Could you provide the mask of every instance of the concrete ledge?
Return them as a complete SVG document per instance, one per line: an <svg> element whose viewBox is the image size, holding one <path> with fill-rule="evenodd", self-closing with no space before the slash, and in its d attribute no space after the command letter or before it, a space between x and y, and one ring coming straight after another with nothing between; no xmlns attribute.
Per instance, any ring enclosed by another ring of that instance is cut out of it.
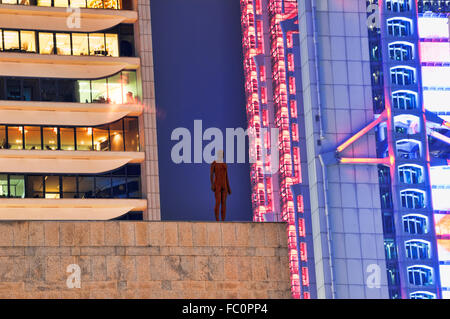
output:
<svg viewBox="0 0 450 319"><path fill-rule="evenodd" d="M290 288L286 228L284 223L151 222L29 222L22 222L0 222L0 298L286 298L290 298ZM72 264L79 265L81 288L68 288L66 281L71 274L66 268Z"/></svg>

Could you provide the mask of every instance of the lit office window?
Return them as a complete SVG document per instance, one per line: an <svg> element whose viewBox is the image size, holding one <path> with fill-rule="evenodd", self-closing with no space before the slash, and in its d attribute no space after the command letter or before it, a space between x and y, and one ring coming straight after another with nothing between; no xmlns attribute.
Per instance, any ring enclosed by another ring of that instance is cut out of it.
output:
<svg viewBox="0 0 450 319"><path fill-rule="evenodd" d="M105 42L105 37L103 33L91 33L93 34L89 34L89 41L90 55L97 55L104 56L106 55Z"/></svg>
<svg viewBox="0 0 450 319"><path fill-rule="evenodd" d="M73 51L73 55L89 55L88 33L73 33L72 36Z"/></svg>
<svg viewBox="0 0 450 319"><path fill-rule="evenodd" d="M388 31L389 35L394 36L407 36L411 35L412 29L412 21L408 19L391 18L387 20Z"/></svg>
<svg viewBox="0 0 450 319"><path fill-rule="evenodd" d="M415 240L411 240L406 242L405 243L406 253L406 257L410 259L427 259L431 258L430 253L430 243L426 241Z"/></svg>
<svg viewBox="0 0 450 319"><path fill-rule="evenodd" d="M10 175L9 178L9 197L16 198L25 198L25 180L23 175Z"/></svg>
<svg viewBox="0 0 450 319"><path fill-rule="evenodd" d="M77 83L78 91L77 89L78 95L77 101L81 103L90 103L92 102L91 91L91 81L87 80L78 80Z"/></svg>
<svg viewBox="0 0 450 319"><path fill-rule="evenodd" d="M43 6L48 7L52 6L52 0L37 0L37 5L39 6Z"/></svg>
<svg viewBox="0 0 450 319"><path fill-rule="evenodd" d="M39 53L42 54L53 54L54 52L54 42L53 33L49 33L39 32L38 39L39 37Z"/></svg>
<svg viewBox="0 0 450 319"><path fill-rule="evenodd" d="M17 4L17 0L2 0L1 3L4 4Z"/></svg>
<svg viewBox="0 0 450 319"><path fill-rule="evenodd" d="M0 28L0 51L3 51L3 32Z"/></svg>
<svg viewBox="0 0 450 319"><path fill-rule="evenodd" d="M54 2L54 7L68 7L69 5L68 0L53 0Z"/></svg>
<svg viewBox="0 0 450 319"><path fill-rule="evenodd" d="M44 149L47 150L57 150L58 148L58 128L56 127L43 127L43 141Z"/></svg>
<svg viewBox="0 0 450 319"><path fill-rule="evenodd" d="M77 150L92 150L92 128L84 128L78 127L77 126L76 131Z"/></svg>
<svg viewBox="0 0 450 319"><path fill-rule="evenodd" d="M2 125L1 127L0 125L0 149L6 149L7 147L6 131L6 127Z"/></svg>
<svg viewBox="0 0 450 319"><path fill-rule="evenodd" d="M21 39L21 50L27 52L31 52L35 53L36 51L36 36L34 31L20 31Z"/></svg>
<svg viewBox="0 0 450 319"><path fill-rule="evenodd" d="M402 43L394 42L396 43L391 43L388 45L390 57L390 59L400 61L408 61L413 59L414 58L413 53L413 45L408 43Z"/></svg>
<svg viewBox="0 0 450 319"><path fill-rule="evenodd" d="M56 33L56 42L57 54L60 55L72 55L71 46L70 34L66 33Z"/></svg>
<svg viewBox="0 0 450 319"><path fill-rule="evenodd" d="M70 7L75 8L85 8L86 6L86 0L70 0Z"/></svg>
<svg viewBox="0 0 450 319"><path fill-rule="evenodd" d="M418 209L426 207L425 202L425 195L423 191L415 190L405 190L400 192L401 201L401 205L403 208Z"/></svg>
<svg viewBox="0 0 450 319"><path fill-rule="evenodd" d="M111 151L124 151L124 147L123 126L123 121L120 121L110 124L110 127Z"/></svg>
<svg viewBox="0 0 450 319"><path fill-rule="evenodd" d="M91 81L91 86L92 102L95 103L109 103L108 94L107 80L105 79L97 79L99 80L95 80Z"/></svg>
<svg viewBox="0 0 450 319"><path fill-rule="evenodd" d="M411 0L386 0L386 5L388 10L395 12L403 12L411 10Z"/></svg>
<svg viewBox="0 0 450 319"><path fill-rule="evenodd" d="M23 127L21 126L17 126L15 127L8 127L8 148L13 149L23 149Z"/></svg>
<svg viewBox="0 0 450 319"><path fill-rule="evenodd" d="M428 232L427 221L427 217L422 215L406 215L402 217L404 231L407 233L412 234L425 234Z"/></svg>
<svg viewBox="0 0 450 319"><path fill-rule="evenodd" d="M99 151L108 151L109 149L109 132L108 125L103 125L105 126L95 127L93 128L94 140L94 150Z"/></svg>
<svg viewBox="0 0 450 319"><path fill-rule="evenodd" d="M87 0L87 7L90 8L103 8L103 1L101 0Z"/></svg>
<svg viewBox="0 0 450 319"><path fill-rule="evenodd" d="M411 68L401 67L392 67L390 71L392 84L401 85L410 85L414 83L415 83L415 70Z"/></svg>
<svg viewBox="0 0 450 319"><path fill-rule="evenodd" d="M385 239L384 242L385 253L386 259L390 260L393 259L397 258L397 254L396 247L394 240L390 239Z"/></svg>
<svg viewBox="0 0 450 319"><path fill-rule="evenodd" d="M398 167L400 181L403 183L410 184L415 184L422 183L423 181L423 169L420 167L408 165L404 165Z"/></svg>
<svg viewBox="0 0 450 319"><path fill-rule="evenodd" d="M5 174L0 174L0 198L8 197L8 176Z"/></svg>
<svg viewBox="0 0 450 319"><path fill-rule="evenodd" d="M118 39L118 35L116 34L107 34L105 35L106 41L106 56L118 57L119 55Z"/></svg>
<svg viewBox="0 0 450 319"><path fill-rule="evenodd" d="M397 91L392 93L392 95L393 107L397 109L408 110L417 108L417 97L416 93L407 91Z"/></svg>
<svg viewBox="0 0 450 319"><path fill-rule="evenodd" d="M426 266L416 265L417 266L412 266L407 268L409 283L413 285L424 286L430 285L433 284L433 277L432 268Z"/></svg>
<svg viewBox="0 0 450 319"><path fill-rule="evenodd" d="M73 128L60 128L60 136L61 150L75 150L75 129Z"/></svg>
<svg viewBox="0 0 450 319"><path fill-rule="evenodd" d="M119 1L117 0L104 0L104 8L107 9L118 9L119 7Z"/></svg>
<svg viewBox="0 0 450 319"><path fill-rule="evenodd" d="M44 177L45 189L45 198L50 199L55 199L60 198L60 185L59 176L46 176Z"/></svg>
<svg viewBox="0 0 450 319"><path fill-rule="evenodd" d="M4 50L7 51L20 51L19 38L19 32L17 31L3 30Z"/></svg>
<svg viewBox="0 0 450 319"><path fill-rule="evenodd" d="M410 299L435 299L436 297L436 295L432 293L424 291L418 291L410 294Z"/></svg>
<svg viewBox="0 0 450 319"><path fill-rule="evenodd" d="M40 150L41 148L41 132L40 127L34 126L26 126L24 127L25 143L25 149L34 150Z"/></svg>

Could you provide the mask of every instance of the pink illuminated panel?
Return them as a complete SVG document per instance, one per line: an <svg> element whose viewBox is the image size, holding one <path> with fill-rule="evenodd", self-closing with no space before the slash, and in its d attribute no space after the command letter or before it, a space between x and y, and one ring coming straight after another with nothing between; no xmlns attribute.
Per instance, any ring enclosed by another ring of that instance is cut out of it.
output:
<svg viewBox="0 0 450 319"><path fill-rule="evenodd" d="M420 44L421 60L423 62L431 62L450 63L450 42L423 42Z"/></svg>

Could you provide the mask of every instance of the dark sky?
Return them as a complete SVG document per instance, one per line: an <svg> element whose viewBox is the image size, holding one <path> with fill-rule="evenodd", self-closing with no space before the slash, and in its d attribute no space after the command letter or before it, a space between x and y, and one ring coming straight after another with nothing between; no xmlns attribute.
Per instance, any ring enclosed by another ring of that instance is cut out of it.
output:
<svg viewBox="0 0 450 319"><path fill-rule="evenodd" d="M189 129L193 138L194 120L203 120L203 131L210 127L217 127L225 133L226 128L246 128L245 97L243 86L242 56L239 0L151 0L152 25L155 75L159 166L161 199L161 214L163 220L214 220L214 196L210 189L209 172L209 164L174 164L171 159L171 150L177 141L171 141L171 135L174 128L183 127ZM227 220L243 221L252 220L249 172L249 164L227 164L232 194L227 201ZM204 147L209 142L203 142Z"/></svg>

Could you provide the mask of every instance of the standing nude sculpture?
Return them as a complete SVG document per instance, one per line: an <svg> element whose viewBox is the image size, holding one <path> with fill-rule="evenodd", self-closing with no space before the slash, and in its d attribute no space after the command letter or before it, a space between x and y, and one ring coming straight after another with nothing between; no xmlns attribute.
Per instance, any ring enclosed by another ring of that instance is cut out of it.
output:
<svg viewBox="0 0 450 319"><path fill-rule="evenodd" d="M219 221L219 208L221 208L221 216L223 222L226 216L226 199L228 194L231 194L231 190L229 184L227 169L227 164L223 162L223 157L224 153L221 149L217 153L217 160L212 163L210 171L211 188L215 195L215 207L214 209L216 220Z"/></svg>

